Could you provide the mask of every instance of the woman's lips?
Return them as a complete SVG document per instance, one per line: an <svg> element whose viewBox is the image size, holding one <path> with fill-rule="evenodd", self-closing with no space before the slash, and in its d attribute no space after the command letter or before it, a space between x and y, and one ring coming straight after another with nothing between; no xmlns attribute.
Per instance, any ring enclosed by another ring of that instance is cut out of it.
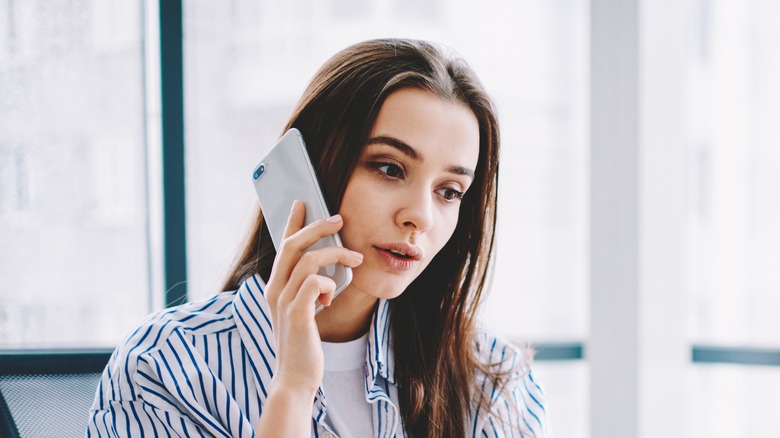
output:
<svg viewBox="0 0 780 438"><path fill-rule="evenodd" d="M377 247L374 247L382 261L391 268L400 271L406 271L412 268L419 259L416 257L403 257L393 253L390 250Z"/></svg>

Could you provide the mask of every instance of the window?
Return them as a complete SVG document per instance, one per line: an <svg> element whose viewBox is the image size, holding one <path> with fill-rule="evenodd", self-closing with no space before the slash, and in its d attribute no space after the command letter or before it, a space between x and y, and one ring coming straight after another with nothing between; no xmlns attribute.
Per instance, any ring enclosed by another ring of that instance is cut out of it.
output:
<svg viewBox="0 0 780 438"><path fill-rule="evenodd" d="M780 17L780 6L773 2L757 1L746 2L702 0L693 21L698 44L688 60L687 68L690 201L688 205L689 287L692 310L691 333L694 341L706 343L780 345L780 293L780 276L777 271L780 261L780 198L776 195L780 182L780 150L777 146L778 132L776 121L780 111L780 55L774 46L780 34L774 25L776 18Z"/></svg>
<svg viewBox="0 0 780 438"><path fill-rule="evenodd" d="M690 17L693 47L687 60L688 203L687 208L687 293L690 311L690 339L697 344L737 347L780 347L780 273L780 198L777 193L780 182L780 151L777 146L779 134L776 121L780 115L780 55L775 46L780 35L775 24L780 16L780 6L776 2L699 0ZM780 427L780 421L772 408L780 388L780 372L777 367L750 367L720 364L694 364L689 368L690 384L691 437L761 436Z"/></svg>
<svg viewBox="0 0 780 438"><path fill-rule="evenodd" d="M150 308L147 225L143 37L143 18L138 3L108 4L81 1L61 2L6 2L0 2L0 21L8 25L0 28L0 207L0 347L114 345Z"/></svg>

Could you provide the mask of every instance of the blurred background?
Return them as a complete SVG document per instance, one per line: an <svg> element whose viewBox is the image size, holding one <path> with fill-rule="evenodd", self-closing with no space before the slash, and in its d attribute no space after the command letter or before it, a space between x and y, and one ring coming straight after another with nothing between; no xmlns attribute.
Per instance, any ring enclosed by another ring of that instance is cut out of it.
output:
<svg viewBox="0 0 780 438"><path fill-rule="evenodd" d="M193 301L218 292L257 205L248 175L274 141L315 70L336 51L364 39L391 36L430 39L452 47L472 65L497 103L502 126L498 259L492 289L483 314L485 325L513 340L548 346L560 355L540 355L535 368L547 391L553 427L558 437L646 436L705 437L771 437L780 431L780 356L780 53L780 3L772 0L593 1L583 0L286 0L184 1L181 15L183 91L183 179L177 191L164 178L169 161L163 136L163 96L174 96L160 77L166 62L159 3L151 1L49 0L0 0L0 349L114 347L145 314L172 303L166 292L177 286ZM167 200L184 195L180 227L165 222ZM173 256L187 268L174 286L168 271ZM166 234L187 230L178 253L165 240ZM627 429L606 427L627 417Z"/></svg>

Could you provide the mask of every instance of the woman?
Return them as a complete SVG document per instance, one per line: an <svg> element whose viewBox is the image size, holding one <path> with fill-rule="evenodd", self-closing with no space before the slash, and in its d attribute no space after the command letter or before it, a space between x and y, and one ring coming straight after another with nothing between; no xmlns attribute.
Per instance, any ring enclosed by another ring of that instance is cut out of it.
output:
<svg viewBox="0 0 780 438"><path fill-rule="evenodd" d="M530 356L476 329L476 312L487 284L494 247L499 137L498 126L491 102L470 67L428 42L392 39L363 42L334 55L316 74L286 126L301 130L333 216L302 228L305 211L301 203L294 202L279 255L275 252L261 213L223 290L229 290L203 302L183 305L151 316L117 349L102 376L90 417L88 436L387 436L444 437L469 436L543 436L548 434L543 395L530 374ZM353 282L334 300L334 282L317 274L320 267L339 262L353 269ZM339 232L345 248L325 248L301 254L321 237ZM327 307L315 316L317 302Z"/></svg>

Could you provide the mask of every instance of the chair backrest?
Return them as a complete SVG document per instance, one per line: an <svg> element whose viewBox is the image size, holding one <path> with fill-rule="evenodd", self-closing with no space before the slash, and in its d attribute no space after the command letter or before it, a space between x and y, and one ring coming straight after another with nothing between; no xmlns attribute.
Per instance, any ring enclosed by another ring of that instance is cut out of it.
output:
<svg viewBox="0 0 780 438"><path fill-rule="evenodd" d="M85 435L88 414L101 373L111 354L110 350L95 350L85 351L64 350L6 351L0 350L0 438L35 437L77 437Z"/></svg>

